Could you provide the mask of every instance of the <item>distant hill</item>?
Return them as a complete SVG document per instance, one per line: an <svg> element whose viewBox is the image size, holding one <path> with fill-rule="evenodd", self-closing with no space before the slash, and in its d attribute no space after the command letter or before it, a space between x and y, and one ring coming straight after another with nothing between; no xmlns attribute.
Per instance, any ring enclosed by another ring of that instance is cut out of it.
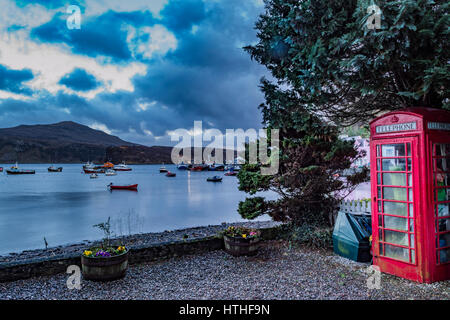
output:
<svg viewBox="0 0 450 320"><path fill-rule="evenodd" d="M43 125L22 125L11 128L0 129L0 137L26 140L44 141L59 144L67 144L71 143L76 144L85 144L107 146L129 146L138 145L122 140L115 136L110 135L102 131L93 129L87 126L70 121L66 121L53 124Z"/></svg>
<svg viewBox="0 0 450 320"><path fill-rule="evenodd" d="M129 164L138 164L171 163L171 157L172 147L162 146L154 146L150 147L132 143L98 130L70 121L66 121L53 124L43 125L21 125L16 127L0 129L0 163L13 163L17 161L21 163L84 163L88 161L99 163L110 161L116 164L125 161ZM193 160L194 150L190 152ZM225 159L225 150L222 158Z"/></svg>
<svg viewBox="0 0 450 320"><path fill-rule="evenodd" d="M16 127L0 129L0 163L9 163L17 161L21 163L78 163L90 161L101 163L107 160L118 162L125 160L131 163L158 163L170 161L171 147L149 147L125 141L117 137L71 121L66 121L53 124L43 125L21 125Z"/></svg>

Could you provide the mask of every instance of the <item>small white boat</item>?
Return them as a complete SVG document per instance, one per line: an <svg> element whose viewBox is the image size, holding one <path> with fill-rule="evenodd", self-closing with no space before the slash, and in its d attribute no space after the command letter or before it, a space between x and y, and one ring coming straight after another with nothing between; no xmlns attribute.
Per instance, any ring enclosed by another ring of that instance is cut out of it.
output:
<svg viewBox="0 0 450 320"><path fill-rule="evenodd" d="M92 179L98 178L98 175L94 173L95 174L91 174L90 177Z"/></svg>
<svg viewBox="0 0 450 320"><path fill-rule="evenodd" d="M164 162L160 168L160 173L164 173L168 172L168 171L164 165Z"/></svg>
<svg viewBox="0 0 450 320"><path fill-rule="evenodd" d="M114 176L118 174L114 171L115 170L110 169L108 169L107 171L106 169L105 176Z"/></svg>
<svg viewBox="0 0 450 320"><path fill-rule="evenodd" d="M131 171L132 169L126 165L127 164L123 161L121 164L115 165L113 169L116 171Z"/></svg>

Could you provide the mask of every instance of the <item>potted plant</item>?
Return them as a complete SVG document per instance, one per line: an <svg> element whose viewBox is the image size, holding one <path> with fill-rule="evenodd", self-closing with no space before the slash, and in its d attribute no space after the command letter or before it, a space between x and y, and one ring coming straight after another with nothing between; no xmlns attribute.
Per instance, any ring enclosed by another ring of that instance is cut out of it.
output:
<svg viewBox="0 0 450 320"><path fill-rule="evenodd" d="M102 230L105 236L102 242L101 246L89 248L82 253L81 258L82 269L83 277L88 280L103 281L115 280L125 276L128 265L128 256L129 250L123 245L112 245L110 241L111 232L110 229L110 218L108 218L107 222L98 224L93 226Z"/></svg>
<svg viewBox="0 0 450 320"><path fill-rule="evenodd" d="M241 256L245 255L249 256L254 255L257 253L259 247L260 235L260 231L255 229L250 229L250 228L230 226L223 231L224 245L226 252L234 256Z"/></svg>

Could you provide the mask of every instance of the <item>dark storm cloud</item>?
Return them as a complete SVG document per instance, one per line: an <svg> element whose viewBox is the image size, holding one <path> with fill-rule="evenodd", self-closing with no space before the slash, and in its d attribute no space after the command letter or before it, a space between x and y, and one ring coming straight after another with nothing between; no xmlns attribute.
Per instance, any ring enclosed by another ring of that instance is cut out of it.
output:
<svg viewBox="0 0 450 320"><path fill-rule="evenodd" d="M177 40L177 48L165 55L139 61L147 65L147 74L133 77L134 91L122 91L98 94L95 98L88 100L76 95L68 95L61 92L55 95L46 94L34 101L18 102L7 100L0 103L0 122L2 126L41 122L47 123L65 120L71 120L86 124L99 123L104 124L117 135L130 141L147 144L167 144L168 139L155 140L155 136L163 136L169 130L180 128L192 129L195 120L202 120L205 128L214 127L223 131L227 128L260 128L261 116L257 106L264 100L258 87L260 77L266 74L265 69L252 60L241 48L256 41L254 24L263 7L255 5L255 1L229 0L216 1L186 0L169 0L157 18L149 12L137 12L121 13L110 11L83 21L82 30L68 30L65 26L65 15L59 13L47 23L32 30L31 37L39 42L66 45L76 54L93 57L104 56L110 57L110 63L123 64L135 61L131 49L134 45L127 42L127 24L136 28L161 24L174 34ZM21 117L13 110L28 110L26 117ZM142 42L147 39L136 38Z"/></svg>
<svg viewBox="0 0 450 320"><path fill-rule="evenodd" d="M32 93L30 89L26 87L23 83L30 80L34 78L32 71L28 69L16 70L10 69L0 64L0 90L3 90L15 93L22 94L30 95Z"/></svg>
<svg viewBox="0 0 450 320"><path fill-rule="evenodd" d="M76 68L71 73L64 75L58 83L61 84L76 91L88 91L97 88L100 84L92 74L86 72L84 69Z"/></svg>
<svg viewBox="0 0 450 320"><path fill-rule="evenodd" d="M127 33L123 24L127 24L138 27L145 25L153 25L154 21L152 14L148 11L144 12L138 12L120 13L112 11L108 11L100 16L83 21L81 29L73 29L71 30L66 27L66 15L59 13L54 16L51 21L32 30L31 37L42 42L57 43L63 43L69 46L74 53L93 57L102 56L110 57L115 62L131 60L132 55L127 42Z"/></svg>

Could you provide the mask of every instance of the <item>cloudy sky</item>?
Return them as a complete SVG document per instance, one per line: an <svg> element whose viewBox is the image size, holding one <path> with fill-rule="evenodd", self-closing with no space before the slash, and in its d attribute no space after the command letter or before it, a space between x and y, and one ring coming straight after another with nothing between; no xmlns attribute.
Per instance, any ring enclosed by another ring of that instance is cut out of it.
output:
<svg viewBox="0 0 450 320"><path fill-rule="evenodd" d="M255 21L264 8L262 0L19 0L0 0L0 127L9 127L21 124L52 123L71 120L117 135L123 139L147 145L172 145L168 133L178 128L192 129L195 121L203 121L204 128L231 129L260 128L261 117L257 107L264 99L258 87L259 80L267 71L251 59L241 48L256 41ZM68 29L68 5L78 5L81 11L81 29Z"/></svg>

